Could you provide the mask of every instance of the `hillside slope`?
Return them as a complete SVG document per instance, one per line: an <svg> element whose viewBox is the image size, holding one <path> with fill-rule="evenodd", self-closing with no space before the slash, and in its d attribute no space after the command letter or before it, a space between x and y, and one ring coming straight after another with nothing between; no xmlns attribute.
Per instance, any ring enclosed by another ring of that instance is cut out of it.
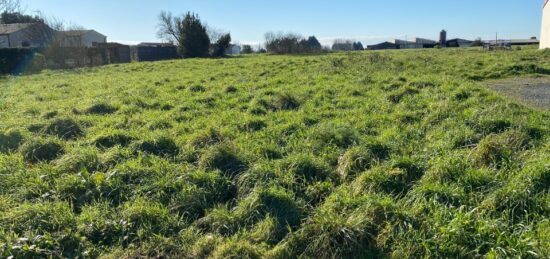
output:
<svg viewBox="0 0 550 259"><path fill-rule="evenodd" d="M48 71L35 75L0 80L0 257L47 256L124 258L142 256L237 258L273 258L458 257L496 256L507 257L550 257L550 116L507 101L486 90L479 81L516 76L550 74L550 52L531 49L489 53L478 50L429 50L372 52L310 56L251 56L227 59L187 60L119 65L70 71Z"/></svg>

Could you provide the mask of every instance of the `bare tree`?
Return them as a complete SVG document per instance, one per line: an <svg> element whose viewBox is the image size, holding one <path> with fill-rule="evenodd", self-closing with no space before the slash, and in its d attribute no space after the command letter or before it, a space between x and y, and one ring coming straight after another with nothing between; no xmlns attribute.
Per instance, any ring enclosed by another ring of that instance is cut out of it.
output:
<svg viewBox="0 0 550 259"><path fill-rule="evenodd" d="M179 17L174 17L171 12L162 11L159 15L159 20L157 36L161 39L165 40L171 43L179 42L180 38L182 34L182 19Z"/></svg>
<svg viewBox="0 0 550 259"><path fill-rule="evenodd" d="M9 12L14 12L20 9L20 0L0 0L0 13Z"/></svg>

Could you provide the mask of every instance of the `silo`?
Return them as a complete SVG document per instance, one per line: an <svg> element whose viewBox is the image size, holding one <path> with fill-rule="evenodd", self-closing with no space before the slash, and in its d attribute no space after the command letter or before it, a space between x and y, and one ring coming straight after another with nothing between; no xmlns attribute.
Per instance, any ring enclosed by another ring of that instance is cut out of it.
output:
<svg viewBox="0 0 550 259"><path fill-rule="evenodd" d="M444 30L443 29L440 33L440 38L439 43L441 47L445 47L446 46L447 38L447 32Z"/></svg>
<svg viewBox="0 0 550 259"><path fill-rule="evenodd" d="M541 29L541 33L540 48L542 49L546 48L550 48L550 2L549 0L545 0L544 2L543 11L543 17Z"/></svg>

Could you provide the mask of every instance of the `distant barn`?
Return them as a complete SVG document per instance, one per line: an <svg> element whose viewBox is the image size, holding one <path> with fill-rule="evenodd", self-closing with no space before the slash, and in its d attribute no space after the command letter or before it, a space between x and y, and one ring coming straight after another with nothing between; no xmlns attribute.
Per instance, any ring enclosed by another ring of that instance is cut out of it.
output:
<svg viewBox="0 0 550 259"><path fill-rule="evenodd" d="M396 44L389 42L385 42L381 43L373 45L369 45L367 46L367 50L376 50L393 49L398 49L398 47Z"/></svg>
<svg viewBox="0 0 550 259"><path fill-rule="evenodd" d="M132 59L136 61L158 61L162 60L175 59L179 58L176 46L172 44L166 43L141 43L136 46L132 46Z"/></svg>
<svg viewBox="0 0 550 259"><path fill-rule="evenodd" d="M545 0L545 2L543 8L543 16L542 27L540 44L540 48L542 49L546 48L550 48L550 0Z"/></svg>

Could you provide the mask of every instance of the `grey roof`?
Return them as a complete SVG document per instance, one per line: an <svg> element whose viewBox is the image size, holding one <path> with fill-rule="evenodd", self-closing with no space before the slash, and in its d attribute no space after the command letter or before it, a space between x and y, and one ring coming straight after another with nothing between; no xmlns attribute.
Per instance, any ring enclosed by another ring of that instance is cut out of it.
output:
<svg viewBox="0 0 550 259"><path fill-rule="evenodd" d="M498 40L498 43L503 43L520 44L536 44L540 43L539 39L513 39L509 40ZM484 41L493 44L495 43L495 40L491 40L487 41Z"/></svg>
<svg viewBox="0 0 550 259"><path fill-rule="evenodd" d="M138 45L138 46L145 47L171 47L176 45L169 43L157 43L147 42L143 42L139 44Z"/></svg>
<svg viewBox="0 0 550 259"><path fill-rule="evenodd" d="M91 32L94 32L102 35L104 36L106 36L94 30L68 30L66 31L59 31L60 34L63 34L67 36L81 36Z"/></svg>
<svg viewBox="0 0 550 259"><path fill-rule="evenodd" d="M446 41L449 42L455 41L459 42L467 43L471 43L475 42L470 40L458 38L453 38L455 39L450 39Z"/></svg>
<svg viewBox="0 0 550 259"><path fill-rule="evenodd" d="M16 32L27 28L34 24L31 23L17 23L13 24L0 24L0 34L11 34Z"/></svg>

